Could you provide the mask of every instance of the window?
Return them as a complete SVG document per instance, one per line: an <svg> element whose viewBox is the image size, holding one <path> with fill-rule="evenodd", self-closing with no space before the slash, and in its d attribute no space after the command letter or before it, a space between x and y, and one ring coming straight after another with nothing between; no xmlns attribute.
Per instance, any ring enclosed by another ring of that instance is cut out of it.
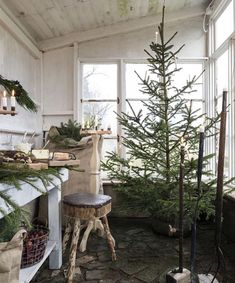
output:
<svg viewBox="0 0 235 283"><path fill-rule="evenodd" d="M222 108L222 97L223 89L228 89L228 50L226 50L221 56L216 59L215 67L216 85L216 110L219 114L220 113ZM228 120L227 124L226 133L226 138L225 155L224 168L224 172L225 176L229 177L229 137L230 139L229 131L229 127L228 125L230 121ZM218 158L218 137L216 142L217 146L217 151L216 149L217 155L217 160Z"/></svg>
<svg viewBox="0 0 235 283"><path fill-rule="evenodd" d="M209 83L211 92L210 96L215 101L209 101L209 110L214 110L210 113L220 112L222 108L222 92L225 87L228 91L227 104L229 107L227 114L226 141L225 152L224 175L230 178L235 176L235 170L233 165L235 160L234 139L235 126L234 119L234 93L233 72L235 66L234 51L234 44L231 38L235 39L234 20L235 22L234 15L235 0L222 0L217 7L211 17L209 32L210 34L210 46L212 46L212 50L210 50L210 70L211 72L210 77L211 79ZM217 170L216 162L218 159L218 155L219 135L214 140L214 151L218 154L211 169ZM212 106L210 106L210 102L211 102Z"/></svg>
<svg viewBox="0 0 235 283"><path fill-rule="evenodd" d="M132 112L131 107L134 109L136 114L142 109L144 115L145 114L147 109L144 109L142 101L144 101L149 97L141 91L142 88L141 79L145 78L146 75L148 70L148 65L145 63L126 63L125 66L125 84L126 90L125 88L126 94L126 109L122 109L127 113L130 113L132 116Z"/></svg>
<svg viewBox="0 0 235 283"><path fill-rule="evenodd" d="M100 128L104 128L111 127L112 131L112 135L104 136L103 150L102 155L104 161L106 151L117 151L125 156L125 149L121 149L118 145L117 141L117 137L123 134L117 122L116 113L120 114L123 112L132 114L132 108L136 114L141 110L144 116L147 110L142 103L150 97L143 93L142 83L140 78L150 75L150 78L156 79L155 75L147 73L149 67L145 60L128 61L120 60L116 63L91 62L93 63L85 62L81 63L82 75L82 85L81 100L82 118L83 124L92 126L96 118L100 124ZM203 71L204 65L203 60L195 60L179 60L178 65L182 70L175 75L174 82L177 86L181 87L186 84L186 81L194 76L199 76ZM194 110L199 109L198 115L204 112L203 78L203 74L192 88L196 91L186 96L187 100L192 100ZM102 177L106 177L103 172Z"/></svg>
<svg viewBox="0 0 235 283"><path fill-rule="evenodd" d="M216 59L215 67L216 83L216 94L217 102L216 109L218 112L221 111L222 107L222 93L224 88L228 89L228 50L226 50L221 56Z"/></svg>
<svg viewBox="0 0 235 283"><path fill-rule="evenodd" d="M234 30L234 19L233 6L233 2L232 0L223 12L218 18L219 19L215 20L215 48L217 48L231 35Z"/></svg>
<svg viewBox="0 0 235 283"><path fill-rule="evenodd" d="M192 109L193 111L197 111L197 115L202 115L205 111L204 101L203 82L203 78L204 80L203 73L204 65L202 60L199 60L195 62L187 62L181 61L177 64L177 68L181 68L181 71L180 71L175 74L174 81L173 83L179 88L187 84L187 80L191 80L194 76L198 77L197 81L195 83L192 87L193 92L189 93L190 94L185 93L185 99L189 100L187 101L192 101ZM201 125L202 121L197 121L199 125L200 123Z"/></svg>
<svg viewBox="0 0 235 283"><path fill-rule="evenodd" d="M111 128L112 132L112 135L106 135L104 136L102 157L104 155L103 152L115 150L116 145L117 127L116 115L117 109L117 64L109 63L111 64L95 63L96 64L82 63L82 97L81 101L82 107L82 125L90 127L94 126L94 123L98 123L99 128L104 129Z"/></svg>

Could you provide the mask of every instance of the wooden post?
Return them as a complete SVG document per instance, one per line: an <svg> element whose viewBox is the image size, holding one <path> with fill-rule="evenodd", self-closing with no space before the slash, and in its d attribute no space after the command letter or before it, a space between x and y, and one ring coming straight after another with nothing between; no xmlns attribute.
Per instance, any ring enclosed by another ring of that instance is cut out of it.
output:
<svg viewBox="0 0 235 283"><path fill-rule="evenodd" d="M191 228L192 232L191 237L191 256L190 260L191 270L191 275L192 283L198 283L199 281L198 274L197 276L196 269L196 255L197 235L197 227L198 207L201 195L201 181L202 175L203 161L204 141L204 126L200 127L199 150L198 158L197 175L197 198L194 212L193 221Z"/></svg>
<svg viewBox="0 0 235 283"><path fill-rule="evenodd" d="M184 191L184 183L183 185L184 179L184 158L185 150L183 142L181 143L180 158L180 169L179 188L179 273L182 273L183 271L183 223L184 205L183 199Z"/></svg>
<svg viewBox="0 0 235 283"><path fill-rule="evenodd" d="M223 191L224 159L225 148L226 128L226 119L227 97L227 90L224 90L223 93L222 109L221 116L220 128L219 149L218 165L217 180L216 205L215 220L215 239L216 251L218 258L218 266L217 270L219 270L221 262L222 258L223 260L223 255L221 249L221 243L222 225L222 221L223 199Z"/></svg>

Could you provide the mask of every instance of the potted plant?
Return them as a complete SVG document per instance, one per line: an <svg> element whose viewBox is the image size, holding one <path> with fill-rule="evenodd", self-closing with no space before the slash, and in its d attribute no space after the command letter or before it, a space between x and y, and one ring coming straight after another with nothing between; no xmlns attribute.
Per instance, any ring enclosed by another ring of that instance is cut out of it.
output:
<svg viewBox="0 0 235 283"><path fill-rule="evenodd" d="M185 78L185 84L178 88L173 76L182 70L176 66L175 61L183 46L175 51L172 42L177 33L166 39L164 31L164 6L163 8L162 21L158 27L159 35L159 40L150 44L150 52L145 50L148 56L149 71L145 78L139 77L144 101L142 106L147 110L145 115L141 109L137 114L129 101L131 114L123 113L117 117L124 131L122 143L126 149L127 155L126 159L113 152L109 152L106 161L102 163L102 167L107 172L110 179L120 181L116 186L126 197L126 207L138 210L147 210L154 219L160 219L167 222L161 225L163 232L169 233L177 231L173 226L177 225L176 221L179 209L178 204L178 191L180 156L180 145L182 138L186 144L187 153L185 157L185 178L184 185L185 219L191 220L196 202L197 192L196 175L199 132L200 125L205 119L205 137L211 136L216 133L215 126L220 117L209 118L202 114L198 114L200 110L193 110L192 101L186 99L185 94L189 95L194 92L193 86L202 74L198 74L190 79ZM202 184L202 196L199 206L199 214L204 214L208 217L214 214L215 181L212 177L211 172L205 170L205 165L213 155L204 156L204 163L203 175L209 177ZM155 227L160 227L159 222Z"/></svg>

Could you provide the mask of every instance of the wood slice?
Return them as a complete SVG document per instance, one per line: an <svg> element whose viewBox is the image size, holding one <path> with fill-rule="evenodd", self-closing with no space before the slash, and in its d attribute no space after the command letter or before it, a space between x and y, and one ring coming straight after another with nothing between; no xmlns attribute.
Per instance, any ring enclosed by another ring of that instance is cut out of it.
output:
<svg viewBox="0 0 235 283"><path fill-rule="evenodd" d="M99 208L92 208L90 207L86 208L73 206L65 203L63 203L64 214L70 217L75 218L79 218L82 220L88 220L94 217L99 217L97 218L103 217L108 214L111 210L111 203L109 203Z"/></svg>
<svg viewBox="0 0 235 283"><path fill-rule="evenodd" d="M56 161L65 161L70 160L70 153L62 152L54 152L53 155L53 160Z"/></svg>
<svg viewBox="0 0 235 283"><path fill-rule="evenodd" d="M82 129L81 134L97 135L111 134L113 132L109 130L83 130Z"/></svg>
<svg viewBox="0 0 235 283"><path fill-rule="evenodd" d="M29 169L37 170L48 169L48 164L46 163L28 163L27 166Z"/></svg>
<svg viewBox="0 0 235 283"><path fill-rule="evenodd" d="M80 160L76 159L77 160L66 160L62 161L52 160L49 161L49 166L52 167L62 167L67 165L68 166L76 166L80 165Z"/></svg>

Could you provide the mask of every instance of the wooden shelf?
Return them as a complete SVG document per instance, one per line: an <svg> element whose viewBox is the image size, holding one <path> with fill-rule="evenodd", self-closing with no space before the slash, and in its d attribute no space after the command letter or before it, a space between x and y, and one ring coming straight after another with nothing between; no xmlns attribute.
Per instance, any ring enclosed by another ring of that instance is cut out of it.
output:
<svg viewBox="0 0 235 283"><path fill-rule="evenodd" d="M81 134L97 135L111 134L113 132L109 130L83 130L82 129Z"/></svg>
<svg viewBox="0 0 235 283"><path fill-rule="evenodd" d="M49 165L51 167L62 167L67 165L68 166L76 166L80 165L80 160L78 159L74 160L62 160L64 161L60 160L61 161L57 160L49 160L48 166Z"/></svg>
<svg viewBox="0 0 235 283"><path fill-rule="evenodd" d="M20 270L20 272L19 283L27 283L31 281L33 277L39 269L50 254L55 246L56 244L56 242L54 241L48 241L44 256L41 261L34 265L27 268L24 268Z"/></svg>
<svg viewBox="0 0 235 283"><path fill-rule="evenodd" d="M15 111L8 110L4 110L0 109L0 114L7 115L13 115L13 116L17 114L17 112Z"/></svg>

